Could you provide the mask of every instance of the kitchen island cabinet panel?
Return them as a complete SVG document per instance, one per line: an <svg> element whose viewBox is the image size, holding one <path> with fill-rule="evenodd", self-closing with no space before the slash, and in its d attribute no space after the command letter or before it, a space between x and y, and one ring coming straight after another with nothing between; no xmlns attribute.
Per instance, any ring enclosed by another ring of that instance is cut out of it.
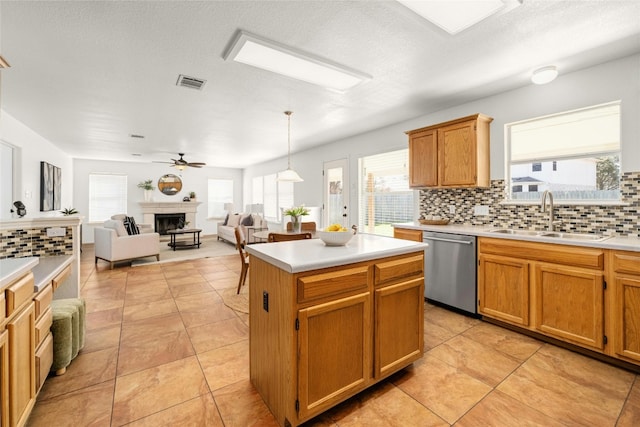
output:
<svg viewBox="0 0 640 427"><path fill-rule="evenodd" d="M34 303L30 302L21 312L11 319L7 325L9 352L9 390L10 396L9 403L10 407L9 416L11 426L24 425L35 403L36 390L35 369L35 326Z"/></svg>
<svg viewBox="0 0 640 427"><path fill-rule="evenodd" d="M4 427L9 425L9 373L8 330L0 331L0 406L0 426Z"/></svg>

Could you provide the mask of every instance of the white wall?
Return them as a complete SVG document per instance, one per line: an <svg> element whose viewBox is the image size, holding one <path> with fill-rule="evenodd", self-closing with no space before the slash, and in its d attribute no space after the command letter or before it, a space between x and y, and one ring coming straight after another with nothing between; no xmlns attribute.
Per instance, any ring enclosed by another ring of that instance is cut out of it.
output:
<svg viewBox="0 0 640 427"><path fill-rule="evenodd" d="M73 186L74 176L71 158L57 147L3 110L0 113L0 139L18 148L20 152L19 157L19 164L16 165L16 169L20 175L19 184L16 191L15 200L20 200L25 204L27 212L26 217L37 217L60 216L59 211L40 212L40 162L45 161L60 168L62 172L62 182L61 209L73 206L74 202Z"/></svg>
<svg viewBox="0 0 640 427"><path fill-rule="evenodd" d="M157 202L173 202L180 201L192 191L196 193L198 201L203 203L198 206L195 225L190 223L190 227L202 228L202 235L217 234L217 222L223 219L207 219L207 187L209 178L234 179L234 206L243 206L242 193L242 171L238 169L205 167L201 168L188 168L181 172L165 164L133 162L122 162L74 159L73 166L76 179L73 190L75 195L76 209L82 214L87 215L89 210L89 173L118 173L127 175L127 184L128 202L127 213L141 223L143 217L139 202L144 201L144 191L137 187L138 183L148 179L152 180L156 188L153 194L153 200ZM172 196L165 195L158 190L157 181L163 174L174 174L180 176L183 184L181 192ZM83 228L83 243L93 243L93 229L96 224L88 223L86 219Z"/></svg>
<svg viewBox="0 0 640 427"><path fill-rule="evenodd" d="M292 167L303 177L304 182L294 184L295 203L316 206L322 206L322 174L323 162L348 157L350 168L351 204L350 222L355 224L357 216L357 166L359 157L407 147L406 131L477 113L483 113L494 118L491 127L491 179L503 179L505 175L504 152L504 125L516 121L617 100L622 100L621 136L622 156L622 172L640 171L640 54L631 56L558 77L554 82L541 86L532 84L513 90L444 110L422 116L363 134L337 141L302 152L292 154ZM251 200L252 177L277 172L286 168L286 157L246 168L244 172L244 196L247 201Z"/></svg>

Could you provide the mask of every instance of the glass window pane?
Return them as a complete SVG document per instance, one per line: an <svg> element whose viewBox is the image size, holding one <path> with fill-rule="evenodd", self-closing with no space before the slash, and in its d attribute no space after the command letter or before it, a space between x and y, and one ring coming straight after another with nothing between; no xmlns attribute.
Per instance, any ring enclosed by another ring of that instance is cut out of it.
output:
<svg viewBox="0 0 640 427"><path fill-rule="evenodd" d="M229 179L208 179L208 218L224 218L226 214L224 207L225 203L233 203L233 180Z"/></svg>
<svg viewBox="0 0 640 427"><path fill-rule="evenodd" d="M103 174L89 174L89 222L99 222L108 220L112 215L127 213L127 175Z"/></svg>

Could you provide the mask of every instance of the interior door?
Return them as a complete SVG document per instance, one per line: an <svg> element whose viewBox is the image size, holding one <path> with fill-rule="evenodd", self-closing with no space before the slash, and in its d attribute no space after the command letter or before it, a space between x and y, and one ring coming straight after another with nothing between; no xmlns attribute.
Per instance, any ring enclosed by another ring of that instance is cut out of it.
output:
<svg viewBox="0 0 640 427"><path fill-rule="evenodd" d="M325 162L323 167L324 185L323 215L324 227L334 223L338 223L350 229L350 222L348 205L349 199L349 184L348 159L340 159L332 161Z"/></svg>

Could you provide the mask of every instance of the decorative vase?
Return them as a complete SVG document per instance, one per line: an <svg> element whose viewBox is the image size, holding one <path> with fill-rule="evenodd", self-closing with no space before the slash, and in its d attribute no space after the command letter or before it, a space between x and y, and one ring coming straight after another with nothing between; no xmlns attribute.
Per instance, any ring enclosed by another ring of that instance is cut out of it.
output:
<svg viewBox="0 0 640 427"><path fill-rule="evenodd" d="M301 231L301 221L299 216L291 216L292 226L292 231L295 233L300 233Z"/></svg>
<svg viewBox="0 0 640 427"><path fill-rule="evenodd" d="M153 190L144 190L144 200L147 202L151 201L152 196L153 192Z"/></svg>

